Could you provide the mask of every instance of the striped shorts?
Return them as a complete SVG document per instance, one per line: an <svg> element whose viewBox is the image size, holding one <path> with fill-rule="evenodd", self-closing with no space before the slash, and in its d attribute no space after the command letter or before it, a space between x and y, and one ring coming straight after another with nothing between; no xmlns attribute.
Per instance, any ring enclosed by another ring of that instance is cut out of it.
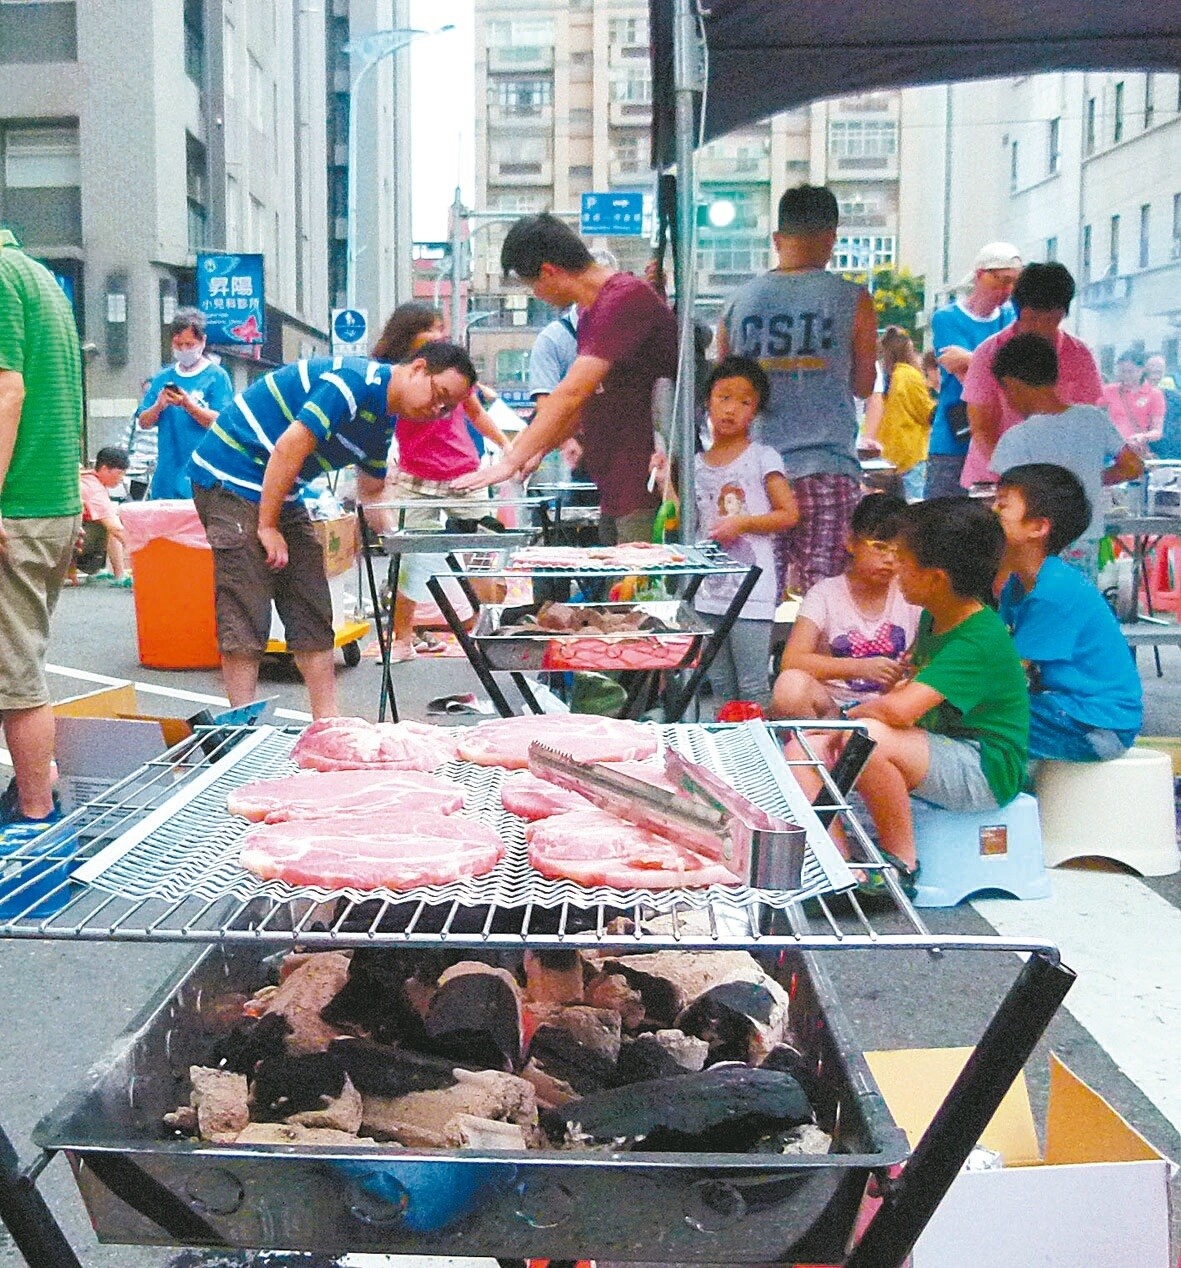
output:
<svg viewBox="0 0 1181 1268"><path fill-rule="evenodd" d="M819 473L790 480L797 503L800 517L796 527L780 538L783 570L786 574L786 588L798 594L805 594L817 581L840 574L844 569L846 558L845 544L850 528L853 511L862 497L859 482L850 476L828 473Z"/></svg>

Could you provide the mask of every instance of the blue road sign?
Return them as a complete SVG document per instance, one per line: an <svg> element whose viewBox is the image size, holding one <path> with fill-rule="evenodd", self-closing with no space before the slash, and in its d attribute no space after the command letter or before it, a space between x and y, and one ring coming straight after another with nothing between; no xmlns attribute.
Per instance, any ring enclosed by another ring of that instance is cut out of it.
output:
<svg viewBox="0 0 1181 1268"><path fill-rule="evenodd" d="M334 312L332 326L333 337L341 343L349 345L359 345L364 341L367 330L367 314L361 310L345 308Z"/></svg>
<svg viewBox="0 0 1181 1268"><path fill-rule="evenodd" d="M643 193L592 192L581 195L580 233L589 236L643 236Z"/></svg>

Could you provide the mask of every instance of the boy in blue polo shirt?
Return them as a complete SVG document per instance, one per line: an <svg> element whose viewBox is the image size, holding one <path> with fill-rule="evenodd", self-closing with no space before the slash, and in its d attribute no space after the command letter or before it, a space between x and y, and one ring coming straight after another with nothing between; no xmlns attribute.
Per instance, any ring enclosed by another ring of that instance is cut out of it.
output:
<svg viewBox="0 0 1181 1268"><path fill-rule="evenodd" d="M1030 758L1087 762L1116 758L1134 742L1142 724L1141 682L1116 620L1102 595L1076 570L1059 558L1057 554L1086 530L1092 512L1080 480L1066 468L1039 462L1010 467L1000 479L994 508L1004 530L1006 545L1001 574L1009 573L1001 593L999 610L1028 674L1031 713L1029 749Z"/></svg>

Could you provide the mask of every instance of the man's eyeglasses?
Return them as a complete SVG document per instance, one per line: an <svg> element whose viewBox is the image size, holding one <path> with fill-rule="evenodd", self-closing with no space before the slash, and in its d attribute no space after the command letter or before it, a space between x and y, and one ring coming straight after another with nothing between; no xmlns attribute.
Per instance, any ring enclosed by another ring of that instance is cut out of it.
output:
<svg viewBox="0 0 1181 1268"><path fill-rule="evenodd" d="M431 376L432 404L432 411L441 416L445 415L453 411L467 395L466 391L461 395L457 397L440 382L439 376Z"/></svg>

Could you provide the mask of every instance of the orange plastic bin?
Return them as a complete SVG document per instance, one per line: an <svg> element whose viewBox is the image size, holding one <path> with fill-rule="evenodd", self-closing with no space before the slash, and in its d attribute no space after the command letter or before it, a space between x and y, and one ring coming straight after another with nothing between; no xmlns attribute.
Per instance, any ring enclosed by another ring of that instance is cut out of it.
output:
<svg viewBox="0 0 1181 1268"><path fill-rule="evenodd" d="M220 663L217 644L212 553L191 500L162 500L153 502L125 503L121 511L130 549L139 660L146 667L162 669L216 669Z"/></svg>

